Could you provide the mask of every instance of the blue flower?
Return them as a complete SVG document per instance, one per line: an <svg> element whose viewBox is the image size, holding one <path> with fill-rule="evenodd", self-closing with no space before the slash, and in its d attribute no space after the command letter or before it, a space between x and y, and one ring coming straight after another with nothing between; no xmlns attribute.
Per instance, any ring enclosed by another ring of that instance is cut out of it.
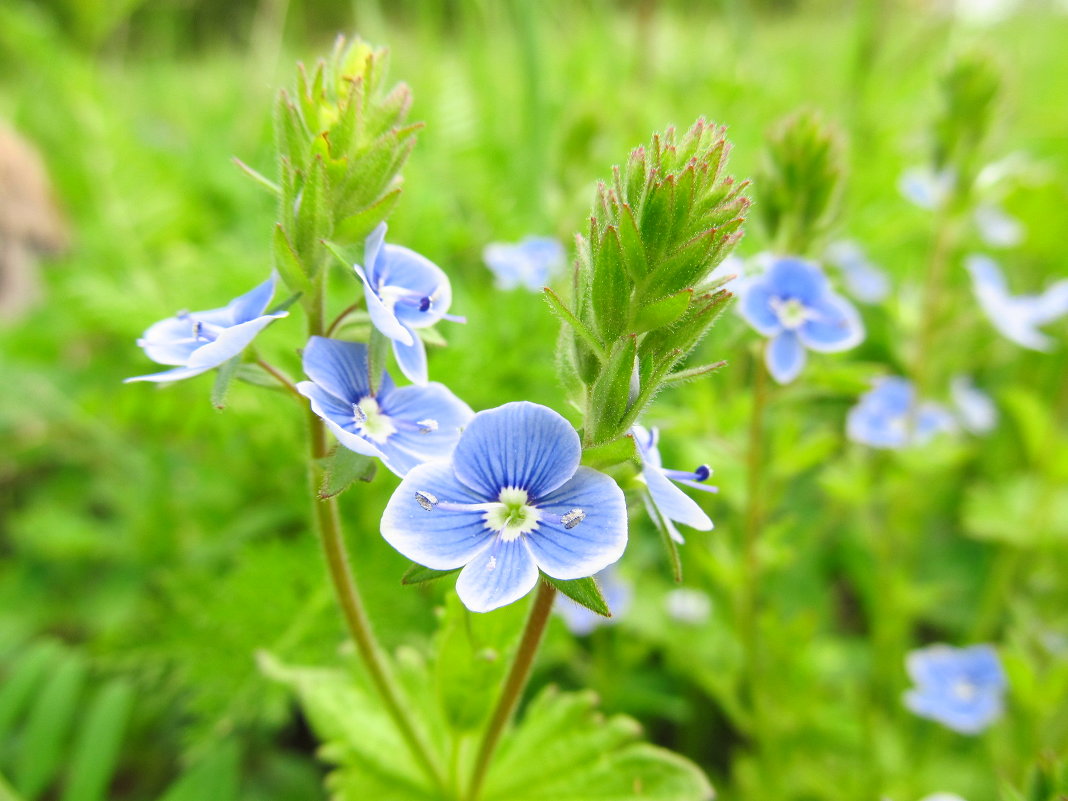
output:
<svg viewBox="0 0 1068 801"><path fill-rule="evenodd" d="M856 346L864 337L863 325L854 307L831 289L826 277L818 266L793 257L780 257L775 260L764 275L747 281L743 288L740 307L741 314L754 329L771 340L765 351L765 360L770 373L780 383L789 383L798 376L805 363L807 349L822 352L842 351Z"/></svg>
<svg viewBox="0 0 1068 801"><path fill-rule="evenodd" d="M312 336L303 352L303 370L313 380L297 383L297 390L310 400L312 411L321 417L343 446L364 455L380 458L388 469L402 477L420 463L447 457L457 443L461 430L473 416L472 410L440 383L397 388L385 373L377 393L371 393L366 345Z"/></svg>
<svg viewBox="0 0 1068 801"><path fill-rule="evenodd" d="M993 203L984 203L977 206L974 212L974 218L980 238L990 247L1007 248L1015 247L1023 240L1024 230L1019 220L1009 215L999 206Z"/></svg>
<svg viewBox="0 0 1068 801"><path fill-rule="evenodd" d="M905 694L905 705L919 716L934 720L960 733L976 734L988 727L1002 712L1006 679L994 648L989 645L979 645L959 649L939 644L911 652L906 659L907 670L916 687Z"/></svg>
<svg viewBox="0 0 1068 801"><path fill-rule="evenodd" d="M634 426L631 431L637 445L642 464L641 476L648 489L647 504L650 516L655 521L661 521L672 539L680 544L685 541L675 526L675 522L684 524L700 531L713 529L712 521L696 502L671 483L672 481L707 492L718 492L718 487L703 483L710 477L711 471L707 465L702 465L692 472L677 471L663 468L658 448L659 431L655 428L647 429L641 426Z"/></svg>
<svg viewBox="0 0 1068 801"><path fill-rule="evenodd" d="M940 405L929 402L921 402L913 409L915 392L910 381L900 377L884 377L876 381L872 390L862 396L857 404L850 411L847 418L847 435L855 442L879 448L897 449L913 444L923 444L938 432L956 430L955 422L951 414Z"/></svg>
<svg viewBox="0 0 1068 801"><path fill-rule="evenodd" d="M483 259L496 278L495 284L499 289L506 290L522 287L535 292L540 291L563 266L565 259L564 247L556 239L545 237L527 237L515 244L493 243L486 246L483 252Z"/></svg>
<svg viewBox="0 0 1068 801"><path fill-rule="evenodd" d="M936 170L930 167L914 167L905 171L899 181L899 189L905 197L918 207L931 211L937 210L945 205L953 193L956 182L955 172L950 168Z"/></svg>
<svg viewBox="0 0 1068 801"><path fill-rule="evenodd" d="M249 292L233 300L223 308L192 312L184 312L156 323L147 329L137 343L153 361L167 365L178 365L173 369L158 373L128 378L124 382L142 381L169 382L194 376L219 366L240 353L271 321L287 316L288 312L265 313L275 288L275 276Z"/></svg>
<svg viewBox="0 0 1068 801"><path fill-rule="evenodd" d="M432 569L449 570L463 567L455 586L460 599L472 611L485 612L511 603L528 593L538 582L539 570L556 579L569 580L591 576L619 559L627 544L627 513L623 493L609 476L580 465L581 449L578 434L564 418L547 407L527 402L516 402L476 414L462 434L450 460L418 465L408 473L388 503L380 525L384 538L403 555Z"/></svg>
<svg viewBox="0 0 1068 801"><path fill-rule="evenodd" d="M848 292L860 302L868 304L878 304L889 296L890 284L888 276L884 271L870 262L860 247L854 241L842 240L830 244L826 251L826 259L840 270Z"/></svg>
<svg viewBox="0 0 1068 801"><path fill-rule="evenodd" d="M608 618L596 613L561 594L557 598L553 608L561 616L568 629L576 636L586 636L599 627L617 622L627 611L633 594L631 585L620 577L617 570L610 566L594 576L613 617Z"/></svg>
<svg viewBox="0 0 1068 801"><path fill-rule="evenodd" d="M712 600L708 594L698 589L682 587L669 590L664 597L664 608L669 617L681 623L694 626L702 625L708 621L712 613Z"/></svg>
<svg viewBox="0 0 1068 801"><path fill-rule="evenodd" d="M989 320L1002 335L1019 345L1034 350L1047 351L1051 349L1054 340L1038 330L1038 326L1050 323L1068 313L1068 279L1059 280L1048 286L1041 295L1010 295L1003 275L995 260L983 255L972 255L967 258L965 265L972 277L973 290L980 305Z"/></svg>
<svg viewBox="0 0 1068 801"><path fill-rule="evenodd" d="M354 270L364 285L368 312L375 327L392 341L394 353L402 373L415 384L424 384L428 381L425 347L415 329L431 326L443 318L462 323L464 319L445 314L451 302L451 286L445 273L436 265L408 248L384 244L387 224L381 223L368 236L365 243L365 266L354 265Z"/></svg>
<svg viewBox="0 0 1068 801"><path fill-rule="evenodd" d="M957 416L964 428L974 434L987 434L996 427L998 416L997 408L989 395L977 388L969 376L957 375L951 380L950 391Z"/></svg>

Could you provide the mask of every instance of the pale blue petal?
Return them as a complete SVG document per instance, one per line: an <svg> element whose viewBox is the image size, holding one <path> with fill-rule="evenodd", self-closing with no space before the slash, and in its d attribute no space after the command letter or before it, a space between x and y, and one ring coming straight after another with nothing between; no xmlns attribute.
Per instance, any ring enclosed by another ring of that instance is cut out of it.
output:
<svg viewBox="0 0 1068 801"><path fill-rule="evenodd" d="M713 528L712 521L696 502L677 487L657 468L649 466L642 471L642 475L646 482L651 498L661 516L669 520L686 525L701 531L707 531Z"/></svg>
<svg viewBox="0 0 1068 801"><path fill-rule="evenodd" d="M998 418L997 408L990 396L977 388L967 376L957 375L951 381L951 394L953 402L964 428L975 434L983 434L988 433L996 427Z"/></svg>
<svg viewBox="0 0 1068 801"><path fill-rule="evenodd" d="M927 443L936 433L957 431L956 420L946 408L933 402L922 402L916 412L915 430L913 434L912 442L919 444ZM907 425L907 415L903 424Z"/></svg>
<svg viewBox="0 0 1068 801"><path fill-rule="evenodd" d="M661 458L658 448L659 430L655 427L648 429L639 425L633 425L631 433L635 440L643 465L648 465L658 468L662 467Z"/></svg>
<svg viewBox="0 0 1068 801"><path fill-rule="evenodd" d="M827 279L822 270L816 265L794 257L777 258L770 266L766 275L766 280L772 295L783 300L797 299L807 306L812 306L828 289Z"/></svg>
<svg viewBox="0 0 1068 801"><path fill-rule="evenodd" d="M1068 314L1068 280L1060 280L1049 286L1041 295L1036 298L1033 310L1033 320L1040 325L1052 322Z"/></svg>
<svg viewBox="0 0 1068 801"><path fill-rule="evenodd" d="M397 303L393 310L397 318L408 328L427 327L439 321L451 304L451 285L445 273L436 265L421 255L405 247L394 245L384 245L376 263L376 286L379 293L385 293L385 287L394 287L413 293L417 298L429 298L429 307L422 311L417 303Z"/></svg>
<svg viewBox="0 0 1068 801"><path fill-rule="evenodd" d="M211 367L202 367L198 368L186 367L177 367L171 370L153 374L128 378L124 379L124 383L138 382L143 381L159 383L176 381L198 375L211 369Z"/></svg>
<svg viewBox="0 0 1068 801"><path fill-rule="evenodd" d="M412 382L419 385L425 385L428 380L428 370L425 346L421 338L413 332L409 331L412 340L410 344L405 344L398 339L393 339L393 351L401 372Z"/></svg>
<svg viewBox="0 0 1068 801"><path fill-rule="evenodd" d="M1014 247L1022 242L1024 231L1023 227L1019 220L1009 215L1001 208L993 204L988 203L979 205L974 212L975 221L980 238L987 244L993 247L1004 248Z"/></svg>
<svg viewBox="0 0 1068 801"><path fill-rule="evenodd" d="M384 303L360 266L355 264L354 270L364 286L367 309L375 328L388 338L394 341L400 341L406 344L410 344L413 337L412 333L398 320L393 308Z"/></svg>
<svg viewBox="0 0 1068 801"><path fill-rule="evenodd" d="M309 399L312 411L321 418L342 446L361 454L385 460L384 452L374 443L355 432L355 420L352 407L314 383L310 382L300 382L295 386L299 392Z"/></svg>
<svg viewBox="0 0 1068 801"><path fill-rule="evenodd" d="M305 374L321 387L337 398L348 403L351 411L351 405L371 394L369 381L367 348L364 344L312 336L303 350L303 367Z"/></svg>
<svg viewBox="0 0 1068 801"><path fill-rule="evenodd" d="M443 385L435 383L424 387L406 387L378 396L382 413L395 421L402 421L410 425L417 425L422 421L433 420L438 428L427 433L400 427L381 447L388 467L402 477L415 465L447 457L452 453L463 427L473 415L469 407L457 398Z"/></svg>
<svg viewBox="0 0 1068 801"><path fill-rule="evenodd" d="M535 530L527 535L529 547L539 568L553 578L568 580L587 577L618 561L626 548L628 519L624 495L613 479L593 469L580 466L573 478L555 491L539 500L538 510L559 518L574 510L581 510L586 516L569 530L561 523L550 522L543 518Z"/></svg>
<svg viewBox="0 0 1068 801"><path fill-rule="evenodd" d="M488 497L496 498L502 489L510 487L525 489L535 503L573 477L580 461L581 447L577 433L568 421L550 408L521 400L476 414L467 427L454 452L453 458L458 480Z"/></svg>
<svg viewBox="0 0 1068 801"><path fill-rule="evenodd" d="M928 210L934 210L941 207L948 199L955 183L955 175L951 170L947 169L936 171L929 167L916 167L905 171L899 182L899 189L906 198L921 208Z"/></svg>
<svg viewBox="0 0 1068 801"><path fill-rule="evenodd" d="M805 308L813 317L805 321L797 330L797 336L806 348L819 352L838 352L854 347L864 339L864 327L856 310L847 300L832 292L828 292Z"/></svg>
<svg viewBox="0 0 1068 801"><path fill-rule="evenodd" d="M795 332L784 331L769 341L766 347L765 362L772 377L780 384L786 384L792 382L800 373L806 363L806 352Z"/></svg>
<svg viewBox="0 0 1068 801"><path fill-rule="evenodd" d="M289 316L287 311L263 316L234 325L221 331L216 339L193 351L189 357L188 366L192 368L208 368L217 367L243 351L262 330L274 320Z"/></svg>
<svg viewBox="0 0 1068 801"><path fill-rule="evenodd" d="M771 300L777 294L771 287L766 277L754 279L747 283L741 297L739 310L744 319L759 333L765 336L773 336L782 331L782 325L777 314L772 307Z"/></svg>
<svg viewBox="0 0 1068 801"><path fill-rule="evenodd" d="M205 344L203 340L198 340L188 335L190 326L188 322L184 322L187 336L183 339L164 340L160 339L140 339L138 344L150 359L160 364L177 365L187 365L193 352Z"/></svg>
<svg viewBox="0 0 1068 801"><path fill-rule="evenodd" d="M367 265L371 280L377 285L377 268L378 258L385 239L388 228L387 223L381 222L372 231L365 240L364 255L364 260ZM357 270L361 275L362 279L362 270Z"/></svg>
<svg viewBox="0 0 1068 801"><path fill-rule="evenodd" d="M457 579L456 590L460 599L468 609L474 612L488 612L514 602L528 593L536 586L539 577L538 569L523 537L508 542L496 537L490 546L476 555L464 568Z"/></svg>
<svg viewBox="0 0 1068 801"><path fill-rule="evenodd" d="M266 281L249 292L234 299L228 305L232 315L232 321L236 324L247 322L263 315L275 290L275 277L273 273Z"/></svg>
<svg viewBox="0 0 1068 801"><path fill-rule="evenodd" d="M484 524L484 512L477 510L450 510L435 506L426 511L416 498L416 492L429 494L439 501L460 504L479 504L487 501L456 480L450 464L444 460L415 466L408 472L388 502L381 520L381 533L388 543L407 558L433 569L450 570L466 564L489 546L496 536Z"/></svg>

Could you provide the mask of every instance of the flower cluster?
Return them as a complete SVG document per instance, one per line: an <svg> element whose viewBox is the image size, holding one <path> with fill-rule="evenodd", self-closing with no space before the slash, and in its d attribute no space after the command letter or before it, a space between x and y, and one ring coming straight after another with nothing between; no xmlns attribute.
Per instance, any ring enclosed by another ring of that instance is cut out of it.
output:
<svg viewBox="0 0 1068 801"><path fill-rule="evenodd" d="M651 517L665 528L673 540L679 543L685 542L674 524L681 523L700 531L707 531L713 528L713 522L697 503L675 486L671 481L708 492L717 492L719 488L705 483L711 475L711 471L707 465L700 465L693 473L663 468L658 448L659 433L657 428L647 429L641 426L634 426L632 432L642 464L641 477L647 488L646 502Z"/></svg>
<svg viewBox="0 0 1068 801"><path fill-rule="evenodd" d="M878 379L871 390L850 410L847 419L847 434L852 441L878 448L895 449L928 442L936 433L955 430L956 425L953 417L943 406L930 402L916 402L913 384L904 378L894 376Z"/></svg>
<svg viewBox="0 0 1068 801"><path fill-rule="evenodd" d="M995 261L987 256L973 255L967 259L965 265L971 276L973 289L978 303L992 324L1003 336L1023 347L1035 350L1049 351L1054 343L1049 336L1038 330L1039 326L1050 323L1068 314L1068 279L1059 280L1047 287L1040 295L1011 295L1003 274Z"/></svg>

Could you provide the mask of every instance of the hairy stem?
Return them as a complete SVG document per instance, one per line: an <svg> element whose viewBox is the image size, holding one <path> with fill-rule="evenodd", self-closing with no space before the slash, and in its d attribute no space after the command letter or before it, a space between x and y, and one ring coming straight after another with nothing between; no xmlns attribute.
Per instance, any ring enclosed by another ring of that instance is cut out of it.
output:
<svg viewBox="0 0 1068 801"><path fill-rule="evenodd" d="M477 801L488 769L502 733L511 718L524 690L552 608L556 590L550 583L542 581L539 585L535 600L526 624L515 658L488 726L482 738L467 795L467 801Z"/></svg>

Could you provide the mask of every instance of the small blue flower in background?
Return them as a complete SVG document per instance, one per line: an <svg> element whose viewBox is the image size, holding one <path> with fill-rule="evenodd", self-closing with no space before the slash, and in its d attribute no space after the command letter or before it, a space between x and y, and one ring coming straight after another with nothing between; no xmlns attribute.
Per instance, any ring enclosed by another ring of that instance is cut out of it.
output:
<svg viewBox="0 0 1068 801"><path fill-rule="evenodd" d="M860 302L868 304L877 304L886 299L890 291L890 281L886 272L871 263L857 243L847 240L841 240L828 245L825 256L827 261L839 269L848 292Z"/></svg>
<svg viewBox="0 0 1068 801"><path fill-rule="evenodd" d="M921 402L913 409L915 394L912 382L900 377L886 377L876 380L872 390L863 395L847 415L847 435L852 441L878 448L898 449L913 444L921 444L931 439L936 433L955 430L956 426L953 416L940 405L930 402Z"/></svg>
<svg viewBox="0 0 1068 801"><path fill-rule="evenodd" d="M746 280L745 260L740 256L730 253L708 276L704 284L718 284L718 288L727 290L739 294Z"/></svg>
<svg viewBox="0 0 1068 801"><path fill-rule="evenodd" d="M959 420L964 428L974 434L987 434L996 427L998 419L998 410L990 396L976 387L970 377L957 374L951 381L950 389L952 401Z"/></svg>
<svg viewBox="0 0 1068 801"><path fill-rule="evenodd" d="M384 244L387 225L381 222L365 241L364 266L354 265L354 270L364 285L368 312L375 327L392 341L394 353L402 373L415 384L424 384L428 381L425 347L416 330L433 325L443 318L462 323L463 318L445 314L451 302L451 286L445 272L424 257L405 247Z"/></svg>
<svg viewBox="0 0 1068 801"><path fill-rule="evenodd" d="M483 260L496 277L495 284L499 289L508 290L520 287L537 292L549 283L552 277L560 271L565 262L565 250L558 240L547 237L526 237L517 244L491 243L483 249Z"/></svg>
<svg viewBox="0 0 1068 801"><path fill-rule="evenodd" d="M622 578L614 567L610 566L594 576L613 617L607 618L598 614L562 595L558 595L553 608L562 618L568 629L576 636L586 636L602 625L609 625L617 622L627 612L633 593L632 585Z"/></svg>
<svg viewBox="0 0 1068 801"><path fill-rule="evenodd" d="M903 173L899 181L899 189L906 198L918 207L931 211L942 208L951 196L956 183L956 176L952 169L935 170L929 166L910 168Z"/></svg>
<svg viewBox="0 0 1068 801"><path fill-rule="evenodd" d="M1053 339L1039 331L1037 327L1054 321L1068 313L1068 279L1059 280L1048 286L1041 295L1010 295L1003 273L994 260L984 255L971 255L966 260L965 265L972 277L973 290L980 305L989 320L1002 335L1019 345L1034 350L1049 351L1053 344Z"/></svg>
<svg viewBox="0 0 1068 801"><path fill-rule="evenodd" d="M403 476L418 464L447 457L458 441L461 430L473 416L472 410L440 383L397 388L385 373L377 394L371 393L366 345L318 337L311 337L303 352L303 369L311 380L298 383L297 390L310 400L312 411L321 417L343 446L358 453L378 458L395 474Z"/></svg>
<svg viewBox="0 0 1068 801"><path fill-rule="evenodd" d="M631 431L637 445L642 464L641 477L648 489L647 503L651 519L661 521L673 540L681 544L685 541L673 523L681 523L700 531L713 529L713 522L696 502L671 483L672 481L707 492L718 492L718 487L703 483L712 475L708 465L701 465L693 472L678 471L663 468L657 445L659 437L658 429L634 426Z"/></svg>
<svg viewBox="0 0 1068 801"><path fill-rule="evenodd" d="M995 650L989 645L977 645L961 649L939 644L911 652L906 659L907 670L915 686L905 694L905 705L917 715L939 722L953 730L965 734L976 734L987 728L1002 713L1006 679Z"/></svg>
<svg viewBox="0 0 1068 801"><path fill-rule="evenodd" d="M240 353L272 321L287 316L288 312L265 313L275 288L275 276L249 292L233 300L223 308L192 312L184 312L156 323L146 330L137 343L150 359L161 364L178 366L168 371L125 379L126 383L136 381L169 382L194 376L219 366Z"/></svg>
<svg viewBox="0 0 1068 801"><path fill-rule="evenodd" d="M538 584L539 570L556 579L571 580L591 576L619 560L627 544L627 512L623 493L610 477L580 464L581 446L577 432L561 415L546 407L528 402L516 402L478 413L465 428L450 459L420 465L410 470L388 503L380 525L384 538L404 556L431 569L450 570L462 567L455 589L468 610L486 612L519 600Z"/></svg>
<svg viewBox="0 0 1068 801"><path fill-rule="evenodd" d="M740 312L749 324L761 334L771 339L765 351L765 360L770 373L776 381L783 384L791 382L799 375L806 361L806 349L822 352L836 352L854 347L864 339L864 329L859 316L851 304L832 290L826 277L818 266L794 257L780 257L773 261L765 274L747 281L742 291Z"/></svg>
<svg viewBox="0 0 1068 801"><path fill-rule="evenodd" d="M698 589L682 587L668 591L664 598L664 605L667 615L678 622L688 625L697 626L706 623L710 618L712 611L712 600L708 594Z"/></svg>
<svg viewBox="0 0 1068 801"><path fill-rule="evenodd" d="M974 218L979 236L988 246L1000 248L1009 248L1017 246L1023 240L1024 232L1022 224L1015 218L1009 215L998 205L991 203L985 203L977 206L974 212Z"/></svg>

